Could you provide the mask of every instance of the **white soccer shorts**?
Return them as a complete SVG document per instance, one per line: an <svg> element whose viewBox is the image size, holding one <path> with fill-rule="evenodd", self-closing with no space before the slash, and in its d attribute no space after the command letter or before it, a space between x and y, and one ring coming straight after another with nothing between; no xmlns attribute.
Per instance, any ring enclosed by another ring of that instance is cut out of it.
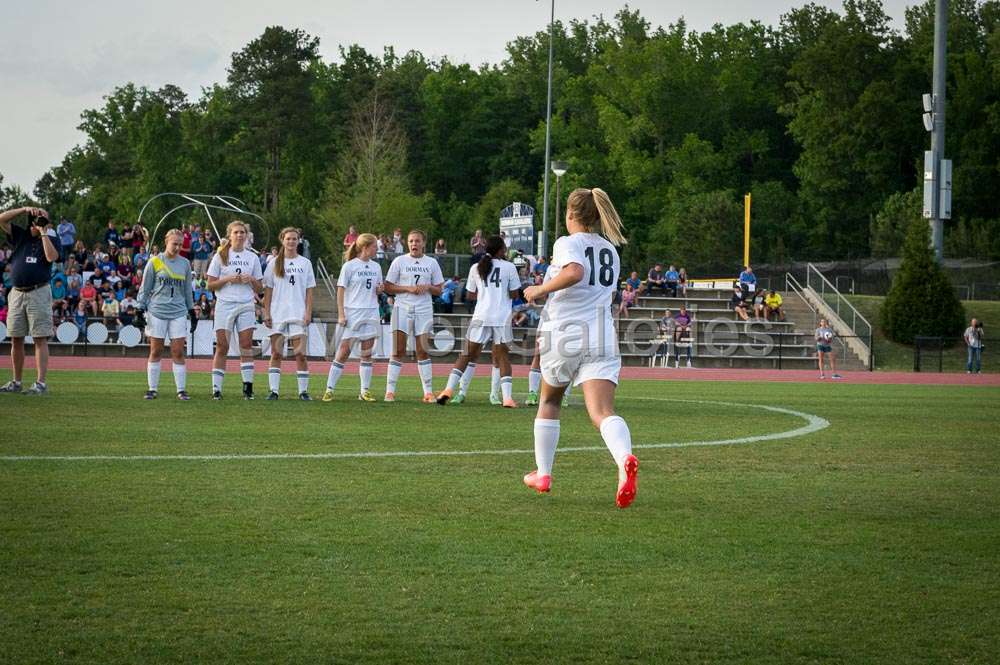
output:
<svg viewBox="0 0 1000 665"><path fill-rule="evenodd" d="M215 309L213 331L226 330L239 332L256 327L256 315L254 303L250 302L239 303L217 300Z"/></svg>
<svg viewBox="0 0 1000 665"><path fill-rule="evenodd" d="M287 339L302 336L306 334L306 327L297 322L284 322L271 328L269 332L269 336L278 335L282 335Z"/></svg>
<svg viewBox="0 0 1000 665"><path fill-rule="evenodd" d="M344 308L347 320L346 325L337 327L337 338L341 340L363 340L375 339L380 336L381 324L378 308Z"/></svg>
<svg viewBox="0 0 1000 665"><path fill-rule="evenodd" d="M483 345L490 341L494 344L510 344L513 340L513 336L512 327L510 322L503 326L484 326L481 321L472 320L467 331L467 342Z"/></svg>
<svg viewBox="0 0 1000 665"><path fill-rule="evenodd" d="M608 380L618 385L621 366L621 359L620 355L603 354L598 350L589 350L573 354L564 354L560 348L553 346L542 353L540 359L541 370L543 378L549 385L557 387L567 386L571 381L575 387L589 380Z"/></svg>
<svg viewBox="0 0 1000 665"><path fill-rule="evenodd" d="M154 338L166 340L182 339L186 339L190 332L190 324L187 315L173 319L161 319L147 312L145 333L148 338Z"/></svg>
<svg viewBox="0 0 1000 665"><path fill-rule="evenodd" d="M432 331L433 321L433 310L417 310L397 305L393 307L391 319L391 329L394 331L400 330L411 336L428 334Z"/></svg>

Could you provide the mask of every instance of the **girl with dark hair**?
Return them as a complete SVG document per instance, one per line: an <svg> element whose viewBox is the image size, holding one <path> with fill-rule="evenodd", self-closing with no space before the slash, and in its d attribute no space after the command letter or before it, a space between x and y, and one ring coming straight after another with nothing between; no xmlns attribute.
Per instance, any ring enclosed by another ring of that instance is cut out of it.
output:
<svg viewBox="0 0 1000 665"><path fill-rule="evenodd" d="M512 393L512 372L507 345L513 341L511 318L511 300L518 295L520 280L517 270L512 263L506 260L506 245L500 236L492 236L486 242L484 256L471 268L466 284L467 296L476 300L476 306L467 332L466 343L451 372L446 389L438 395L437 402L442 405L452 401L459 403L463 402L469 385L474 375L481 349L487 342L492 341L492 352L499 365L501 377L502 407L516 408ZM453 394L457 388L460 394Z"/></svg>

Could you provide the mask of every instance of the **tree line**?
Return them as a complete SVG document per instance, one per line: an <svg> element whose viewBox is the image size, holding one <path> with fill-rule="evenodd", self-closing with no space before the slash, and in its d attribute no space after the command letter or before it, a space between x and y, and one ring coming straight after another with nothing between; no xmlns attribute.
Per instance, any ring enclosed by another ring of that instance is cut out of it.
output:
<svg viewBox="0 0 1000 665"><path fill-rule="evenodd" d="M930 140L921 123L921 94L930 91L933 43L933 1L907 9L904 29L895 31L879 0L846 0L840 12L811 4L789 11L775 27L753 22L693 31L682 21L655 29L638 12L625 7L610 20L602 17L556 24L552 156L570 163L562 182L563 195L576 186L601 186L611 193L631 237L623 257L630 266L664 258L700 272L738 264L742 253L742 194L753 193L753 256L756 263L898 255L911 221L920 216L922 159ZM373 54L356 45L341 47L335 63L321 59L318 39L303 31L274 26L232 55L226 79L192 99L172 84L154 90L128 83L109 92L100 108L84 110L79 127L87 137L36 183L34 198L94 238L109 219L132 220L147 198L164 191L231 194L243 198L274 227L302 226L318 253L333 255L348 225L377 232L416 225L462 250L474 228L495 228L499 210L514 200L530 202L541 212L548 31L513 38L500 64L484 65L430 60L418 52ZM1000 1L952 0L950 9L946 155L954 160L954 219L946 225L946 255L1000 259L1000 59ZM7 203L25 195L13 188L0 189Z"/></svg>

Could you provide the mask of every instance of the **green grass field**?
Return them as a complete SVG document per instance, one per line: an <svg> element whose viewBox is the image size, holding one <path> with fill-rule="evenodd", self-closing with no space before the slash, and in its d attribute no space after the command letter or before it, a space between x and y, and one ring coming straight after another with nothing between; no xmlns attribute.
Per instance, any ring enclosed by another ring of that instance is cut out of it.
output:
<svg viewBox="0 0 1000 665"><path fill-rule="evenodd" d="M356 377L344 377L336 403L239 402L236 372L227 377L228 400L207 400L207 374L190 378L194 401L142 401L143 374L53 372L48 398L0 396L0 608L2 662L185 663L197 662L556 663L993 663L1000 640L1000 389L988 387L881 386L841 384L624 382L618 410L630 422L641 462L639 496L626 512L614 508L615 469L578 401L564 412L562 446L599 448L557 456L552 494L540 497L521 486L521 476L532 468L532 409L505 411L487 404L483 379L469 403L444 408L418 404L416 379L403 379L399 404L355 402ZM10 460L11 456L267 454L524 450L522 454L296 459ZM702 441L776 433L804 426L803 419L754 407L777 406L823 417L830 427L801 437L744 445L641 449L642 444ZM313 393L321 393L322 377L313 377Z"/></svg>

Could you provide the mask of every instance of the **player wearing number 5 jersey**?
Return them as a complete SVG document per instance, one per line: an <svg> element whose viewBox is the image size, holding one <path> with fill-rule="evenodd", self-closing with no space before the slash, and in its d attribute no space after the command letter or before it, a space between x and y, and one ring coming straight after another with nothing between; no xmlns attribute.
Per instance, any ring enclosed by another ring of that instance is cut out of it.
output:
<svg viewBox="0 0 1000 665"><path fill-rule="evenodd" d="M297 367L297 384L300 400L311 401L308 391L309 375L306 357L307 347L307 331L312 315L313 291L316 284L312 263L297 252L300 235L297 229L289 227L280 231L279 238L282 247L278 254L266 267L263 278L265 290L264 308L264 323L270 329L271 355L268 378L270 391L267 400L278 400L280 384L281 365L286 338L291 344Z"/></svg>
<svg viewBox="0 0 1000 665"><path fill-rule="evenodd" d="M423 231L413 229L407 236L408 254L397 257L391 264L386 277L385 291L395 297L391 320L393 335L393 354L388 368L385 401L394 402L397 382L401 371L408 336L413 337L419 372L424 392L423 402L432 403L437 401L432 391L432 365L427 351L428 337L431 331L433 319L433 297L441 294L444 280L440 267L435 259L424 255L426 237Z"/></svg>
<svg viewBox="0 0 1000 665"><path fill-rule="evenodd" d="M246 246L249 228L241 221L233 221L227 226L225 239L212 259L207 272L207 287L216 293L214 325L216 344L212 371L213 399L221 400L227 357L230 345L230 338L233 331L237 333L241 358L241 372L244 399L252 400L254 371L252 344L252 334L256 324L255 299L262 285L262 273L258 256Z"/></svg>
<svg viewBox="0 0 1000 665"><path fill-rule="evenodd" d="M169 338L173 367L173 372L178 398L187 401L185 349L189 330L193 331L196 321L193 311L193 290L191 266L187 259L179 255L183 240L182 232L175 229L167 232L165 238L166 251L152 258L146 265L138 297L139 310L146 312L146 334L150 342L150 353L147 368L148 389L145 399L155 399L157 395L165 340Z"/></svg>
<svg viewBox="0 0 1000 665"><path fill-rule="evenodd" d="M517 406L512 397L512 377L507 345L513 340L511 321L512 312L511 301L518 293L520 280L516 267L505 259L506 247L502 237L494 236L487 240L486 253L470 271L466 284L467 295L476 299L475 310L467 332L466 343L450 374L446 389L437 397L437 402L443 405L454 399L455 403L461 403L474 375L477 362L483 345L492 340L492 354L498 362L501 376L500 381L504 407L513 408ZM453 394L456 389L460 391L458 395Z"/></svg>
<svg viewBox="0 0 1000 665"><path fill-rule="evenodd" d="M337 352L329 371L326 391L323 396L323 402L332 401L335 389L354 342L360 342L360 386L359 401L370 402L375 401L370 392L373 368L372 361L372 350L381 330L378 296L382 289L382 273L380 265L372 260L377 250L377 240L374 235L366 233L357 237L344 253L344 264L339 275L337 287L338 321L338 339Z"/></svg>
<svg viewBox="0 0 1000 665"><path fill-rule="evenodd" d="M620 265L616 247L625 243L621 221L610 199L602 189L576 189L569 195L566 208L566 225L569 235L556 240L547 279L543 284L526 288L525 297L529 302L547 296L541 327L541 363L542 382L538 413L534 425L536 470L524 476L524 483L540 492L548 492L560 428L560 408L563 392L570 383L581 385L588 414L601 434L618 467L619 477L616 504L621 508L629 507L635 496L638 461L632 453L630 433L626 422L614 412L614 397L621 365L611 311L612 297L617 287Z"/></svg>

